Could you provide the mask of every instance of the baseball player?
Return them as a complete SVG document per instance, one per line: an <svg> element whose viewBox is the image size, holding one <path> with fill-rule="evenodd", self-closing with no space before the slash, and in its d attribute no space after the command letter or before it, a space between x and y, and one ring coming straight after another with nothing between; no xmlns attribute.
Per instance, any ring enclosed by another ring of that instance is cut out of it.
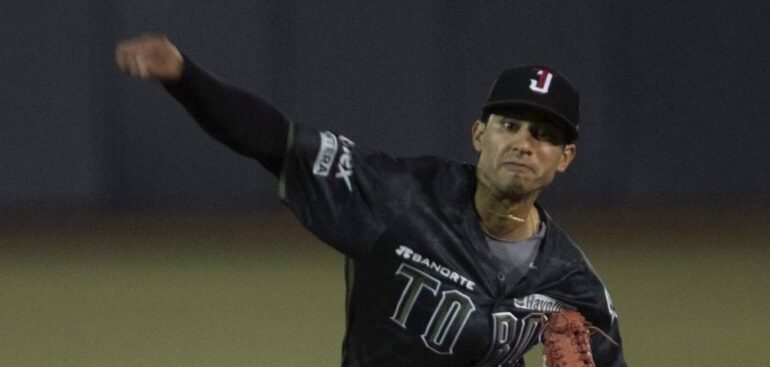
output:
<svg viewBox="0 0 770 367"><path fill-rule="evenodd" d="M579 121L577 92L562 75L545 66L526 66L505 70L494 83L480 120L473 122L471 138L479 159L475 165L457 163L434 157L396 158L361 147L348 137L329 131L319 131L291 121L263 99L231 86L207 73L163 36L147 35L119 43L115 58L120 69L136 78L158 80L189 112L208 134L241 154L255 159L279 179L278 196L313 234L346 256L347 315L346 335L343 342L343 366L524 366L522 356L541 339L545 314L575 309L603 333L592 334L590 342L597 367L625 366L617 317L606 289L579 248L536 201L558 173L566 170L575 156Z"/></svg>

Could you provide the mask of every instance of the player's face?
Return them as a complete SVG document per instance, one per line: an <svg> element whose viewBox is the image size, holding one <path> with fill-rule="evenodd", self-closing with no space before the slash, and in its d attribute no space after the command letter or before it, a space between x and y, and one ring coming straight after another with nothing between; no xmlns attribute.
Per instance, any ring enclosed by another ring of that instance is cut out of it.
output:
<svg viewBox="0 0 770 367"><path fill-rule="evenodd" d="M473 126L473 143L476 150L480 153L476 171L480 182L499 194L508 197L517 197L529 194L536 194L552 182L557 172L564 172L575 156L576 148L575 144L567 144L564 132L556 125L545 121L540 115L519 113L511 111L490 115L487 122L476 121Z"/></svg>

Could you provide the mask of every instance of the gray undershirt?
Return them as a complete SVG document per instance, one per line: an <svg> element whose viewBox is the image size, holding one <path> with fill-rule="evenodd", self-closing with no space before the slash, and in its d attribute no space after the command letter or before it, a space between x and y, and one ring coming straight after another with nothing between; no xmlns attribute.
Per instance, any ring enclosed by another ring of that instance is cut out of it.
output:
<svg viewBox="0 0 770 367"><path fill-rule="evenodd" d="M502 263L506 268L501 270L507 275L508 281L516 283L524 276L535 259L541 242L545 235L546 229L545 223L542 220L540 226L538 233L525 240L517 242L496 239L485 233L486 241L491 251Z"/></svg>

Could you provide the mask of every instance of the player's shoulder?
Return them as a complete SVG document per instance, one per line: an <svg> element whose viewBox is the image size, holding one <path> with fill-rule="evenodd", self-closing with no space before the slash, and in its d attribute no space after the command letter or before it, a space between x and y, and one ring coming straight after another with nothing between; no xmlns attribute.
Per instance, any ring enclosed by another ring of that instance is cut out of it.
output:
<svg viewBox="0 0 770 367"><path fill-rule="evenodd" d="M398 158L402 163L405 169L424 189L453 196L458 196L467 195L469 190L473 188L475 184L475 166L465 163L458 162L435 156L426 155L416 157Z"/></svg>
<svg viewBox="0 0 770 367"><path fill-rule="evenodd" d="M546 221L548 228L544 242L546 256L552 268L555 273L574 272L583 279L584 285L592 287L595 292L598 288L603 291L604 286L602 281L583 249L573 238L568 235L566 231L549 216L546 213Z"/></svg>
<svg viewBox="0 0 770 367"><path fill-rule="evenodd" d="M441 207L443 211L452 208L464 208L475 186L475 166L429 155L392 158L385 154L377 152L367 152L361 156L366 161L364 169L370 171L367 176L376 177L379 181L378 185L386 192L392 192L400 196L407 194L431 207Z"/></svg>
<svg viewBox="0 0 770 367"><path fill-rule="evenodd" d="M291 123L290 148L304 150L314 157L316 153L319 159L329 162L336 160L336 156L348 154L351 159L370 166L375 169L396 172L407 172L417 175L430 176L442 173L461 175L468 172L470 165L461 163L430 155L426 155L410 157L397 157L386 152L370 148L364 145L357 144L355 140L342 134L327 130L320 130L301 124Z"/></svg>
<svg viewBox="0 0 770 367"><path fill-rule="evenodd" d="M586 270L590 270L590 265L580 245L567 233L563 227L559 224L543 209L539 208L547 227L546 237L544 239L544 244L549 251L549 256L558 259L562 262L568 264L573 267L578 267Z"/></svg>
<svg viewBox="0 0 770 367"><path fill-rule="evenodd" d="M426 155L407 157L396 157L388 153L367 147L343 135L329 131L320 131L298 124L293 124L290 145L295 155L299 154L303 160L311 164L314 172L330 173L335 170L343 170L344 176L376 188L380 191L398 193L410 192L441 196L443 198L467 195L467 190L475 185L475 166L431 155Z"/></svg>
<svg viewBox="0 0 770 367"><path fill-rule="evenodd" d="M423 155L421 156L394 158L403 165L405 169L414 174L419 176L432 177L443 174L460 176L464 178L468 177L468 173L473 170L473 165L462 163L431 155Z"/></svg>
<svg viewBox="0 0 770 367"><path fill-rule="evenodd" d="M606 287L579 244L569 236L565 230L546 213L545 218L548 228L543 244L546 255L543 264L546 269L541 276L540 282L551 284L555 282L561 284L560 294L565 302L575 305L581 305L580 310L593 324L607 331L617 317ZM565 274L571 275L565 278Z"/></svg>

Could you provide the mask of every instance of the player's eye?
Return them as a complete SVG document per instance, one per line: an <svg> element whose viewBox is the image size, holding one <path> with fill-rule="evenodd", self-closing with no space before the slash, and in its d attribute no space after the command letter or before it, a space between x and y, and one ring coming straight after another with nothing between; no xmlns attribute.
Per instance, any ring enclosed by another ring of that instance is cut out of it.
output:
<svg viewBox="0 0 770 367"><path fill-rule="evenodd" d="M541 124L533 125L530 131L531 135L537 140L547 142L555 145L559 145L563 143L564 137L557 128L552 126Z"/></svg>
<svg viewBox="0 0 770 367"><path fill-rule="evenodd" d="M532 134L536 139L541 140L548 140L548 139L553 137L553 135L545 128L541 126L538 126L533 128L533 130Z"/></svg>
<svg viewBox="0 0 770 367"><path fill-rule="evenodd" d="M502 126L505 130L509 131L514 132L518 131L520 127L520 124L514 121L506 121L502 122Z"/></svg>

